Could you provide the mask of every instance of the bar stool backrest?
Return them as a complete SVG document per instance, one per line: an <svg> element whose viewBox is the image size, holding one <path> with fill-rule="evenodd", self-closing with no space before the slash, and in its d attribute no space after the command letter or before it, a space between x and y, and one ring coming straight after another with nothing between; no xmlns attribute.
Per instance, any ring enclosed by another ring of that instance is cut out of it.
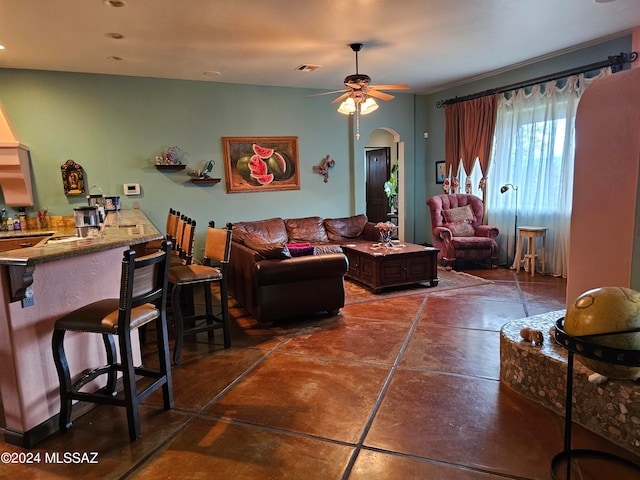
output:
<svg viewBox="0 0 640 480"><path fill-rule="evenodd" d="M190 265L192 262L193 250L195 238L196 222L195 220L187 219L187 221L184 225L181 242L180 249L180 257L184 260L186 265Z"/></svg>
<svg viewBox="0 0 640 480"><path fill-rule="evenodd" d="M205 264L212 263L228 264L230 257L231 248L232 228L231 222L227 224L226 228L215 228L214 223L210 222L207 232L204 256Z"/></svg>
<svg viewBox="0 0 640 480"><path fill-rule="evenodd" d="M174 243L177 235L178 221L181 214L172 209L171 208L167 217L166 228L166 237ZM175 249L175 243L174 246Z"/></svg>
<svg viewBox="0 0 640 480"><path fill-rule="evenodd" d="M176 232L175 239L175 243L174 250L180 251L182 247L184 231L184 228L187 221L187 217L185 215L181 215L177 222Z"/></svg>
<svg viewBox="0 0 640 480"><path fill-rule="evenodd" d="M162 250L142 257L136 258L134 250L130 250L124 253L122 270L120 299L118 317L118 328L119 334L125 334L128 330L139 327L161 315L165 316L169 266L168 253L171 247L171 242L163 242ZM142 306L148 307L148 315L139 312L134 316L137 322L135 325L131 324L132 310Z"/></svg>

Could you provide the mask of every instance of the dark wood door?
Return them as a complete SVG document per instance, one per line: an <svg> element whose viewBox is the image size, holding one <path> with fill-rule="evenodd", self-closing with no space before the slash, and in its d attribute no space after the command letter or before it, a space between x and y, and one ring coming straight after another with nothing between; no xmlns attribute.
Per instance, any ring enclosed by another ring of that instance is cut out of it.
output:
<svg viewBox="0 0 640 480"><path fill-rule="evenodd" d="M387 215L390 211L387 198L384 192L384 183L390 178L390 147L366 150L366 214L370 222L382 222L387 221Z"/></svg>

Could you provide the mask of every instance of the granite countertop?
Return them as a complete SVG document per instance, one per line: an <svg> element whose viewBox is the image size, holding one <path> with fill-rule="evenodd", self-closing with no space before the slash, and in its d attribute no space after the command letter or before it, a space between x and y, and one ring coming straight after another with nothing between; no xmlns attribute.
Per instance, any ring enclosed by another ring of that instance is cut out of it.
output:
<svg viewBox="0 0 640 480"><path fill-rule="evenodd" d="M0 240L6 239L27 238L32 237L60 235L60 229L56 228L45 229L41 228L30 228L26 230L18 230L0 231ZM65 227L61 227L69 231L69 235L75 234L75 228ZM67 235L66 232L61 234Z"/></svg>
<svg viewBox="0 0 640 480"><path fill-rule="evenodd" d="M15 231L0 232L0 239L29 237L46 235L51 237L41 241L32 247L0 252L0 265L18 265L23 266L34 265L116 248L140 244L163 238L162 234L151 222L141 210L133 210L111 211L107 215L104 223L96 235L83 238L75 237L75 227L65 226L53 229L31 229Z"/></svg>

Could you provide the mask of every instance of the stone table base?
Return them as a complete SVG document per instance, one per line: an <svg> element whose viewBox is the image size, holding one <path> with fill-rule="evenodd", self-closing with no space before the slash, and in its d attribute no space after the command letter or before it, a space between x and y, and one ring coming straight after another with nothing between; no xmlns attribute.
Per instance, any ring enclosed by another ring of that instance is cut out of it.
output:
<svg viewBox="0 0 640 480"><path fill-rule="evenodd" d="M502 326L500 340L500 377L502 382L521 394L563 416L564 412L567 368L567 350L557 344L550 331L557 320L565 314L564 310L547 313L512 321ZM574 365L573 394L573 420L578 424L637 455L640 455L640 383L636 381L625 381L609 380L602 384L589 383L588 378L593 372L582 364L576 354ZM535 345L522 339L519 332L526 327L542 331L544 338L543 345Z"/></svg>

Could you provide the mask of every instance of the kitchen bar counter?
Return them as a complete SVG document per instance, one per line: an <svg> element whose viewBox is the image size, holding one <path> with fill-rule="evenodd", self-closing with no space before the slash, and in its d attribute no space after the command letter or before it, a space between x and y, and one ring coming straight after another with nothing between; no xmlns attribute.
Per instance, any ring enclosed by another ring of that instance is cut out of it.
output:
<svg viewBox="0 0 640 480"><path fill-rule="evenodd" d="M2 288L0 308L0 392L4 417L0 424L4 429L4 442L30 448L57 430L57 416L59 409L59 386L51 349L51 337L56 319L84 305L106 298L119 297L122 254L130 248L142 247L148 241L160 239L162 235L140 210L109 212L104 226L95 238L77 239L62 238L74 232L52 228L54 242L46 239L32 247L0 252L0 284ZM69 334L65 341L72 377L84 370L104 363L104 349L100 335ZM132 336L135 363L141 361L137 334ZM31 234L30 229L22 232Z"/></svg>
<svg viewBox="0 0 640 480"><path fill-rule="evenodd" d="M32 275L36 265L40 264L99 252L121 247L131 247L162 238L161 234L140 210L125 210L127 211L109 212L102 227L93 231L91 235L85 238L75 237L75 228L63 227L56 231L46 230L33 230L1 232L7 238L24 238L26 243L32 234L37 238L49 232L52 236L40 241L32 247L15 249L0 253L0 265L7 265L10 276L9 286L11 302L22 300L29 294L28 289L32 281Z"/></svg>
<svg viewBox="0 0 640 480"><path fill-rule="evenodd" d="M43 240L33 247L18 249L0 253L0 265L33 265L110 249L125 246L135 245L162 238L162 235L140 210L127 210L116 212L108 212L103 226L97 235L75 240L75 228L65 227L58 229L36 229L0 232L0 239L7 238L27 238L34 236L51 235L51 239Z"/></svg>

